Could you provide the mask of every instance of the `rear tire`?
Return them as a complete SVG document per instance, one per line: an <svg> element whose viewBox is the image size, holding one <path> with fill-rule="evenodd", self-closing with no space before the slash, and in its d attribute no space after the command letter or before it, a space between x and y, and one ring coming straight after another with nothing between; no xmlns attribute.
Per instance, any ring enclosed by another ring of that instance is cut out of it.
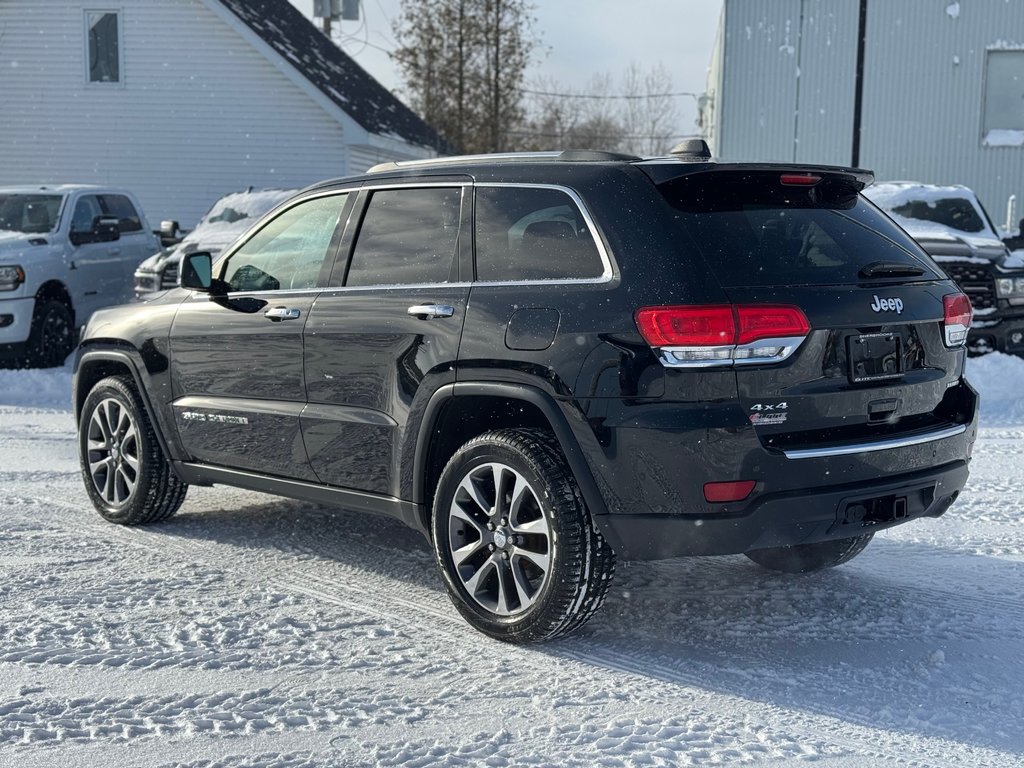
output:
<svg viewBox="0 0 1024 768"><path fill-rule="evenodd" d="M459 612L475 628L493 638L514 643L538 642L569 634L582 626L601 607L614 573L614 552L597 532L555 438L548 431L519 429L488 432L470 441L457 451L442 473L435 496L432 527L435 556L448 593Z"/></svg>
<svg viewBox="0 0 1024 768"><path fill-rule="evenodd" d="M137 525L157 522L168 518L176 512L184 500L189 487L174 475L162 451L147 413L131 379L124 377L112 376L102 380L94 386L85 400L79 426L80 459L86 490L96 510L109 522L125 525Z"/></svg>
<svg viewBox="0 0 1024 768"><path fill-rule="evenodd" d="M787 573L806 573L837 566L847 562L864 550L873 537L873 533L868 533L855 537L817 543L774 548L753 550L745 553L748 558L764 568Z"/></svg>
<svg viewBox="0 0 1024 768"><path fill-rule="evenodd" d="M38 298L35 305L29 338L26 345L26 367L39 368L61 367L74 348L74 329L71 311L63 301L51 298Z"/></svg>

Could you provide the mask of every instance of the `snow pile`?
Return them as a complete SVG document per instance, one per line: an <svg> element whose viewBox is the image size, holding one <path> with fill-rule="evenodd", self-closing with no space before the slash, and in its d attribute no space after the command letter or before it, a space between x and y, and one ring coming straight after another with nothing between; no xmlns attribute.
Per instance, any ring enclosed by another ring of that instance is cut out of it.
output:
<svg viewBox="0 0 1024 768"><path fill-rule="evenodd" d="M981 423L986 426L999 425L1024 424L1024 359L1000 353L992 353L987 355L969 359L966 368L967 379L978 392L981 398Z"/></svg>
<svg viewBox="0 0 1024 768"><path fill-rule="evenodd" d="M1024 146L1024 131L1012 129L991 129L986 134L983 141L985 146L998 147L1017 147Z"/></svg>
<svg viewBox="0 0 1024 768"><path fill-rule="evenodd" d="M71 383L73 356L70 356L63 367L51 369L8 370L0 368L0 406L13 406L62 409L70 409L71 399Z"/></svg>

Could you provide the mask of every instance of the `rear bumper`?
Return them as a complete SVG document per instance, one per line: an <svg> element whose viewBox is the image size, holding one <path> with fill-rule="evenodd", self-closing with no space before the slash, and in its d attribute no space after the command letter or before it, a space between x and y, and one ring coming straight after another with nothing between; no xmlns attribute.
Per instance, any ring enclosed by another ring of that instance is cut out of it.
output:
<svg viewBox="0 0 1024 768"><path fill-rule="evenodd" d="M850 537L887 528L922 517L937 517L943 514L956 499L968 479L967 461L957 461L937 468L872 482L866 482L763 495L749 505L741 516L641 514L612 514L596 517L595 521L619 556L627 560L651 560L682 556L738 554L755 549L803 544Z"/></svg>

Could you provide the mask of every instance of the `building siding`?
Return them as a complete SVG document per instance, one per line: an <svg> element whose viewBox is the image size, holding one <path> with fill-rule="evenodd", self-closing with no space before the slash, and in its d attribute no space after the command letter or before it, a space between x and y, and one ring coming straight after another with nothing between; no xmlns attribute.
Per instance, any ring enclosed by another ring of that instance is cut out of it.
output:
<svg viewBox="0 0 1024 768"><path fill-rule="evenodd" d="M994 218L1002 221L1009 194L1024 200L1024 147L984 147L982 121L986 52L991 47L1024 45L1024 2L997 0L872 0L868 5L866 36L860 165L874 170L878 179L906 179L939 184L962 183L975 189ZM717 140L717 154L725 160L793 161L845 165L851 164L859 0L725 0L721 58L723 63L710 131Z"/></svg>
<svg viewBox="0 0 1024 768"><path fill-rule="evenodd" d="M957 15L948 14L949 0L899 0L895 2L874 2L869 5L865 75L864 119L862 137L862 164L875 170L879 179L904 179L943 184L958 183L973 187L996 222L1004 220L1007 196L1024 194L1024 147L983 147L982 122L986 51L991 46L1009 43L1024 44L1024 3L989 0L957 3Z"/></svg>
<svg viewBox="0 0 1024 768"><path fill-rule="evenodd" d="M327 112L201 0L124 0L117 4L85 2L40 3L36 0L3 0L0 13L0 185L68 182L113 184L130 188L138 195L153 226L162 218L175 218L190 227L220 195L248 187L300 187L320 179L351 173L347 143L367 144L367 133L355 123ZM122 14L122 84L86 83L84 10L119 8Z"/></svg>

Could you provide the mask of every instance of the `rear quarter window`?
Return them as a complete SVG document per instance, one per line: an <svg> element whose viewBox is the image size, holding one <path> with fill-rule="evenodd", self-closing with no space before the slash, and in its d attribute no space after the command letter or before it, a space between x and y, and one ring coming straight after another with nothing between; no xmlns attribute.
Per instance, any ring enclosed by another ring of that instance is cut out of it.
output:
<svg viewBox="0 0 1024 768"><path fill-rule="evenodd" d="M922 276L902 279L943 279L931 260L911 238L850 187L828 177L813 187L784 186L778 172L698 174L677 179L659 186L690 246L698 250L723 286L747 287L786 284L844 284L861 282L860 269L874 262L903 264L923 270Z"/></svg>
<svg viewBox="0 0 1024 768"><path fill-rule="evenodd" d="M591 229L573 197L560 189L519 186L487 187L479 186L476 191L475 237L476 251L476 276L478 281L491 282L598 279L607 271Z"/></svg>

